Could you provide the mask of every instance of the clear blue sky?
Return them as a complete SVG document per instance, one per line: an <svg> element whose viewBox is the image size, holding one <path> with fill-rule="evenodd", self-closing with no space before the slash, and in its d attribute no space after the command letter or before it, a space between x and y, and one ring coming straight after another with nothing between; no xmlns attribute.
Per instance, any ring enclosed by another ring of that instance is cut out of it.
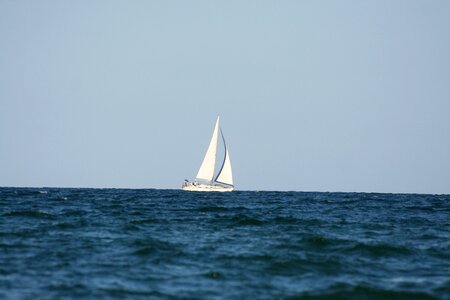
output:
<svg viewBox="0 0 450 300"><path fill-rule="evenodd" d="M184 178L194 178L208 145L216 116L221 115L222 127L228 142L237 189L261 190L352 191L450 193L450 1L162 1L0 1L0 186L126 187L135 188L178 188Z"/></svg>

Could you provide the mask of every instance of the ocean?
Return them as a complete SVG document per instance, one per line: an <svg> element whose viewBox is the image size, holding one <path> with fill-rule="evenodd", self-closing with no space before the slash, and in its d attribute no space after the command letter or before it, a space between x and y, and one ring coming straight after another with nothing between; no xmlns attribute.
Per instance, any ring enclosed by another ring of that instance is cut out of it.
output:
<svg viewBox="0 0 450 300"><path fill-rule="evenodd" d="M0 188L0 298L5 299L450 299L450 195L296 192L237 191L230 193L199 193L176 190L136 189L9 188Z"/></svg>

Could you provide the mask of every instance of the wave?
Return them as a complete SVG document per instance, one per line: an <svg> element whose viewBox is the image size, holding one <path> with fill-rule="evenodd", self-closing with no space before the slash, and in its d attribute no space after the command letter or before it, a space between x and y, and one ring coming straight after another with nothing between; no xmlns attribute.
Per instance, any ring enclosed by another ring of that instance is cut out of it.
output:
<svg viewBox="0 0 450 300"><path fill-rule="evenodd" d="M229 220L232 224L232 226L257 226L262 225L267 223L267 221L266 220L262 220L258 218L244 215L236 215L229 219Z"/></svg>
<svg viewBox="0 0 450 300"><path fill-rule="evenodd" d="M372 300L384 299L397 300L408 300L412 299L417 300L433 300L438 298L428 293L422 292L395 290L386 289L364 285L337 284L327 289L317 292L307 292L300 295L295 295L286 297L283 299L294 300L329 300L340 299L357 300L361 299Z"/></svg>
<svg viewBox="0 0 450 300"><path fill-rule="evenodd" d="M410 255L414 252L405 246L396 245L392 244L381 243L377 244L362 243L358 243L350 248L347 248L345 252L355 253L372 256L376 257L389 256L396 256L400 255L404 256L406 255Z"/></svg>
<svg viewBox="0 0 450 300"><path fill-rule="evenodd" d="M337 244L338 242L338 240L325 237L326 236L318 235L314 235L307 237L303 240L305 243L307 245L311 247L324 247L331 244Z"/></svg>
<svg viewBox="0 0 450 300"><path fill-rule="evenodd" d="M317 225L322 223L323 222L318 219L312 219L302 218L291 216L278 216L270 220L275 223L274 224L296 225L302 225L306 226L311 225Z"/></svg>
<svg viewBox="0 0 450 300"><path fill-rule="evenodd" d="M163 253L168 254L176 254L178 255L182 253L181 249L178 245L165 241L153 238L138 240L131 244L139 249L134 250L133 253L140 256L146 256L156 254L158 255Z"/></svg>
<svg viewBox="0 0 450 300"><path fill-rule="evenodd" d="M234 214L232 215L222 215L213 219L216 223L217 222L231 223L230 226L255 226L268 225L272 226L283 225L300 225L304 226L317 225L322 223L322 221L315 219L307 219L299 218L291 216L277 216L273 217L267 216L244 214ZM220 211L219 209L217 210L214 209L213 211ZM227 212L226 208L223 212Z"/></svg>
<svg viewBox="0 0 450 300"><path fill-rule="evenodd" d="M247 208L242 206L236 207L232 207L214 206L204 206L206 207L201 207L195 210L199 212L223 212L236 211L240 211L247 210Z"/></svg>
<svg viewBox="0 0 450 300"><path fill-rule="evenodd" d="M54 218L55 216L54 214L41 210L21 210L19 211L10 211L3 214L3 216L8 217L20 217L39 218Z"/></svg>
<svg viewBox="0 0 450 300"><path fill-rule="evenodd" d="M17 196L36 196L41 195L40 190L36 189L15 189L14 192Z"/></svg>
<svg viewBox="0 0 450 300"><path fill-rule="evenodd" d="M224 279L225 275L220 272L214 271L210 271L206 273L205 272L204 276L211 279L217 280Z"/></svg>
<svg viewBox="0 0 450 300"><path fill-rule="evenodd" d="M159 223L160 221L159 219L153 218L146 218L144 219L134 220L129 223L134 224L148 224Z"/></svg>

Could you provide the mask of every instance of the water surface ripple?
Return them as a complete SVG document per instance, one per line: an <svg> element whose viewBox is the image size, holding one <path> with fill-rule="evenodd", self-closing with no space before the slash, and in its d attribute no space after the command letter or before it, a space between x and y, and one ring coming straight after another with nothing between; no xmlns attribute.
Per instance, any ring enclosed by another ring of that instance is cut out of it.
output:
<svg viewBox="0 0 450 300"><path fill-rule="evenodd" d="M0 188L0 298L29 299L117 298L152 299L450 299L450 195L441 195L289 192L267 192L197 193L169 190L21 188Z"/></svg>

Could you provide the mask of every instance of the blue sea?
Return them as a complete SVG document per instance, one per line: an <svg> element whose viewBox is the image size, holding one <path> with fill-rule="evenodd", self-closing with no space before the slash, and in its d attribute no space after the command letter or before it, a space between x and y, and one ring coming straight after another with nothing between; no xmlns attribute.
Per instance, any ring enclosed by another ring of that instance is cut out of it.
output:
<svg viewBox="0 0 450 300"><path fill-rule="evenodd" d="M450 299L450 195L426 195L404 194L236 191L231 193L199 193L176 190L138 189L5 188L0 188L0 298L5 299Z"/></svg>

